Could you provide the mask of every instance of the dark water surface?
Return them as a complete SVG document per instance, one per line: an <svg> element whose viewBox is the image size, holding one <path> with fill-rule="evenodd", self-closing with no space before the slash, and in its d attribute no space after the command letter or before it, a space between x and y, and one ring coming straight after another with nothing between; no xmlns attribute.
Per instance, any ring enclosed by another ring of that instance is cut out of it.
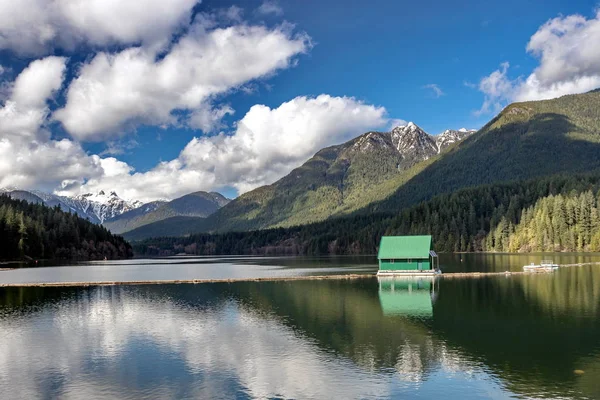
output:
<svg viewBox="0 0 600 400"><path fill-rule="evenodd" d="M2 399L71 398L317 398L427 398L448 399L481 398L600 398L600 266L562 268L554 274L466 279L413 280L364 278L359 280L225 283L71 288L0 288L0 395ZM110 280L109 276L148 274L170 280L169 269L174 268L176 274L214 274L244 276L271 274L312 274L374 271L370 259L272 259L154 260L157 264L141 265L139 260L119 265L66 266L57 281L90 271L93 279ZM458 255L443 257L444 270L514 270L542 256L506 256ZM29 271L18 279L47 279L55 267L0 272L0 281L16 280L14 273ZM554 260L563 263L600 261L599 255L554 255ZM128 272L111 271L123 267Z"/></svg>

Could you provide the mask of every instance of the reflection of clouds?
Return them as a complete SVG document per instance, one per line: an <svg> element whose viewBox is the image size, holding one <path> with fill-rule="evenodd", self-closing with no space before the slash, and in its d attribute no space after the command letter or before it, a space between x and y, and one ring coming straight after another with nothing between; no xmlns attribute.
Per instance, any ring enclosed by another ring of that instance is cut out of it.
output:
<svg viewBox="0 0 600 400"><path fill-rule="evenodd" d="M421 356L421 350L420 346L406 344L402 349L402 350L396 364L396 369L401 380L409 382L422 382L425 371L425 367L423 364Z"/></svg>
<svg viewBox="0 0 600 400"><path fill-rule="evenodd" d="M211 297L199 306L191 307L167 296L161 297L157 288L145 295L140 287L105 287L81 291L80 297L46 305L40 310L20 315L0 315L0 392L7 398L32 399L50 395L67 399L94 398L230 398L238 396L300 398L362 398L407 396L439 397L451 390L481 394L490 389L489 377L474 363L432 336L418 341L407 338L400 346L400 352L390 352L392 369L380 370L375 344L382 338L377 335L359 349L353 349L352 362L346 355L327 351L302 334L302 327L288 327L280 319L234 300ZM198 300L206 293L203 288L197 287ZM492 384L495 393L507 394L503 390Z"/></svg>
<svg viewBox="0 0 600 400"><path fill-rule="evenodd" d="M348 360L329 354L276 320L256 313L230 300L211 308L199 309L178 305L167 299L150 299L128 293L122 288L100 288L88 292L74 301L64 301L55 306L46 306L41 312L3 319L0 328L0 388L15 388L9 397L34 398L57 391L67 398L138 397L142 388L145 394L155 398L182 397L233 397L239 389L252 397L281 396L291 398L340 398L384 396L388 394L389 381L360 369ZM182 361L181 377L159 381L145 381L143 371L148 368L159 369L152 376L170 373L171 362L162 362L168 357Z"/></svg>

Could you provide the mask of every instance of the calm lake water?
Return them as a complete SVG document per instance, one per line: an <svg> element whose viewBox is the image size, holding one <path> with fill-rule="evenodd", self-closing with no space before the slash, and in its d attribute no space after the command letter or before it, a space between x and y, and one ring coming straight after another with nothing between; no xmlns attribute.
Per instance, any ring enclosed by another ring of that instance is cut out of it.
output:
<svg viewBox="0 0 600 400"><path fill-rule="evenodd" d="M68 398L310 398L434 398L453 399L476 398L600 398L600 266L568 267L551 274L470 279L401 280L369 278L354 280L226 283L65 288L0 288L0 391L3 399ZM169 279L192 279L373 272L376 268L372 258L341 258L248 258L139 260L57 267L30 268L0 272L0 282ZM543 255L444 255L441 263L445 271L475 270L490 271L519 270L524 264L542 259ZM600 255L552 255L560 264L600 261Z"/></svg>

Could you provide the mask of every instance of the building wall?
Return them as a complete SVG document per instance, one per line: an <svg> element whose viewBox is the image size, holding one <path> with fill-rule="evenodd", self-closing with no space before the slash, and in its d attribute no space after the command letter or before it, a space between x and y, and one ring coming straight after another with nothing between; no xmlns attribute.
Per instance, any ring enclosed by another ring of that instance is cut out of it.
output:
<svg viewBox="0 0 600 400"><path fill-rule="evenodd" d="M422 270L427 270L431 269L431 264L429 259L421 259L423 260L415 259L410 260L379 260L379 270L418 270L418 262L422 262Z"/></svg>

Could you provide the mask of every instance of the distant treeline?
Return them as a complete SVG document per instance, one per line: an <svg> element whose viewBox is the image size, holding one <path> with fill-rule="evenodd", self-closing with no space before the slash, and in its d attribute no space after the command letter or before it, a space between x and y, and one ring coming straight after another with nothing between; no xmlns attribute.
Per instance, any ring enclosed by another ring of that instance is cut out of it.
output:
<svg viewBox="0 0 600 400"><path fill-rule="evenodd" d="M73 214L61 210L58 206L53 208L20 200L15 200L5 195L0 195L0 260L13 260L26 258L63 259L76 259L83 260L107 258L111 259L132 257L132 248L122 237L113 235L105 228L94 224Z"/></svg>
<svg viewBox="0 0 600 400"><path fill-rule="evenodd" d="M436 250L444 252L473 251L600 251L600 176L556 176L551 178L481 186L460 190L451 194L441 195L395 214L376 214L332 219L319 223L297 227L217 234L197 234L186 237L149 239L135 245L134 250L141 255L167 255L181 253L200 255L241 254L375 254L381 235L432 234Z"/></svg>

